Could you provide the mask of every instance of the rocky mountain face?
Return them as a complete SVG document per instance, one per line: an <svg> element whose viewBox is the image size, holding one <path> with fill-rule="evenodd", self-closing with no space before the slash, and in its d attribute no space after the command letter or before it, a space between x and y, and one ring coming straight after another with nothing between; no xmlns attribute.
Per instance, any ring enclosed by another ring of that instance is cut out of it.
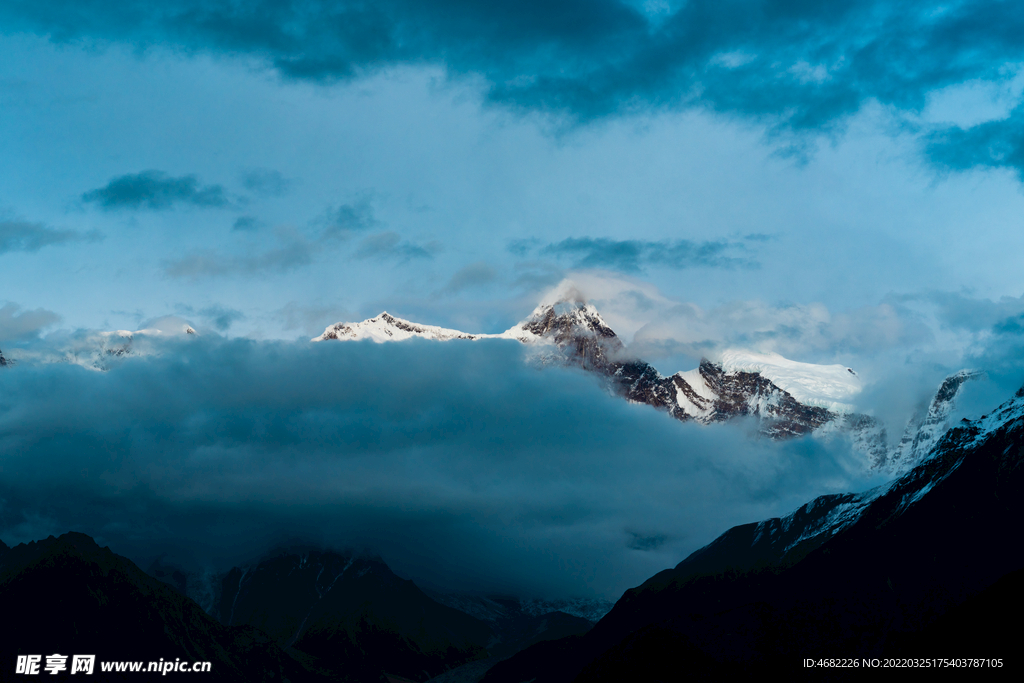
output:
<svg viewBox="0 0 1024 683"><path fill-rule="evenodd" d="M1024 548L1016 540L1024 515L1024 389L983 419L963 422L940 437L921 462L893 482L865 493L821 496L790 515L733 528L677 565L629 591L587 635L536 645L493 667L483 681L582 681L645 680L685 658L689 674L710 676L757 671L799 671L804 658L944 657L970 643L971 657L1008 657L1012 651L1004 627L1020 607L1024 574Z"/></svg>
<svg viewBox="0 0 1024 683"><path fill-rule="evenodd" d="M677 419L708 424L747 415L761 418L764 433L775 438L809 433L838 416L827 409L803 404L757 372L726 372L721 365L704 360L697 370L665 377L648 363L628 356L624 345L592 305L577 299L539 306L527 319L501 334L469 334L449 329L415 324L384 313L361 323L336 323L313 341L372 339L376 341L402 340L416 336L435 340L496 338L513 339L535 347L540 362L574 366L601 375L612 390L633 402L642 403L664 410Z"/></svg>
<svg viewBox="0 0 1024 683"><path fill-rule="evenodd" d="M981 377L982 372L967 370L961 370L945 379L941 384L926 411L912 416L908 422L900 441L888 454L888 466L893 471L901 471L921 461L947 430L951 426L949 422L958 396L966 382Z"/></svg>
<svg viewBox="0 0 1024 683"><path fill-rule="evenodd" d="M710 424L748 417L756 419L762 434L775 440L814 433L824 438L846 435L872 468L896 475L917 463L946 428L955 399L964 383L978 374L964 371L945 380L926 415L911 420L899 445L890 447L884 425L873 417L845 410L843 401L859 389L859 379L851 368L800 363L769 354L727 353L725 363L703 359L696 369L664 377L649 363L630 356L625 346L593 306L581 300L573 299L538 306L528 318L501 334L470 334L451 329L417 324L384 313L361 323L336 323L312 341L371 339L378 342L402 340L417 337L440 341L459 339L513 339L530 346L536 363L573 366L597 374L611 391L632 402L650 405L679 420ZM812 385L817 391L801 391Z"/></svg>

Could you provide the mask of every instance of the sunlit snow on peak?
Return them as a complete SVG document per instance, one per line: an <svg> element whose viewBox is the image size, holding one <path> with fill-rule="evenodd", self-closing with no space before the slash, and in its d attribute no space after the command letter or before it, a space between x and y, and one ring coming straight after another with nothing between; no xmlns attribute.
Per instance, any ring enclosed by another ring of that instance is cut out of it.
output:
<svg viewBox="0 0 1024 683"><path fill-rule="evenodd" d="M820 365L789 360L774 352L758 352L736 349L730 349L721 353L720 362L725 372L757 372L791 395L798 401L806 405L820 406L836 412L849 412L853 410L852 399L863 390L863 382L853 370L843 365Z"/></svg>

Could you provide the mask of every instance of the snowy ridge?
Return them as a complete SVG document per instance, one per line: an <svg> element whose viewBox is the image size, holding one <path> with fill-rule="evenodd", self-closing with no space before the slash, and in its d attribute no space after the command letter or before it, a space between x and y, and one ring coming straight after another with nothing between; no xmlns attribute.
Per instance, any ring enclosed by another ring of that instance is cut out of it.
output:
<svg viewBox="0 0 1024 683"><path fill-rule="evenodd" d="M1004 427L1010 429L1021 426L1024 422L1024 386L1011 399L1002 404L993 412L974 421L964 420L965 425L975 431L972 440L974 444L979 444L985 441L995 432Z"/></svg>
<svg viewBox="0 0 1024 683"><path fill-rule="evenodd" d="M533 344L555 343L555 327L569 334L599 334L603 329L614 336L594 306L580 302L560 302L555 304L543 304L534 309L530 316L504 332L496 334L478 333L469 333L453 329L417 323L393 316L385 311L378 315L360 322L339 322L327 327L323 333L310 341L317 342L329 340L349 341L371 340L377 343L405 340L416 337L440 341L459 339L471 340L488 339L508 339Z"/></svg>
<svg viewBox="0 0 1024 683"><path fill-rule="evenodd" d="M877 487L866 492L855 494L832 494L818 497L784 517L767 519L756 524L749 539L749 545L752 549L758 546L774 548L774 555L781 557L803 544L818 545L854 524L872 503L887 491L884 487Z"/></svg>
<svg viewBox="0 0 1024 683"><path fill-rule="evenodd" d="M327 327L323 334L310 340L316 342L328 340L341 340L348 341L371 340L377 343L405 340L416 337L442 341L454 339L466 339L473 340L493 335L478 335L465 333L457 330L428 325L423 325L392 316L385 311L377 316L358 323L348 323L340 322Z"/></svg>
<svg viewBox="0 0 1024 683"><path fill-rule="evenodd" d="M960 464L960 459L946 468L935 471L929 462L950 450L964 451L978 447L997 431L1024 428L1024 386L1015 395L991 413L973 421L964 419L959 429L951 430L945 428L936 435L934 428L921 430L915 442L924 451L913 454L916 459L913 463L903 462L903 472L887 484L873 488L862 493L819 497L782 520L785 529L802 515L805 516L824 504L834 504L833 508L810 523L805 523L800 538L786 546L787 551L798 543L826 532L830 535L838 533L858 520L872 503L886 496L899 496L892 514L900 514L921 500L938 484L950 476ZM944 380L929 409L928 417L935 416L943 424L948 418L951 407L964 382L979 377L981 373L963 369Z"/></svg>
<svg viewBox="0 0 1024 683"><path fill-rule="evenodd" d="M859 377L853 370L842 365L821 365L792 361L774 352L760 353L730 348L721 354L721 365L725 372L755 372L768 379L802 404L822 407L834 412L852 412L855 408L848 401L862 391L863 385Z"/></svg>
<svg viewBox="0 0 1024 683"><path fill-rule="evenodd" d="M439 341L493 339L515 340L531 347L531 362L583 368L600 376L611 391L634 403L642 403L664 411L678 420L711 424L749 415L758 419L761 433L776 440L810 434L826 439L849 438L855 451L862 454L869 468L895 474L907 471L922 460L948 428L948 420L961 385L978 374L967 370L947 378L939 389L926 415L908 425L901 443L891 448L882 422L870 416L854 412L853 400L863 389L863 381L852 369L842 365L820 365L789 360L778 354L731 348L720 354L718 363L703 359L698 368L665 377L647 362L629 357L627 349L593 306L573 290L541 302L526 319L500 334L478 334L403 320L385 312L359 323L336 323L314 340L391 342L417 337Z"/></svg>
<svg viewBox="0 0 1024 683"><path fill-rule="evenodd" d="M158 352L149 342L156 339L182 337L196 335L195 329L184 321L168 319L161 324L134 331L122 330L101 332L87 337L79 344L66 350L60 361L80 365L87 368L99 370L109 370L112 362L122 358L154 355Z"/></svg>
<svg viewBox="0 0 1024 683"><path fill-rule="evenodd" d="M916 414L909 419L900 442L892 449L886 467L893 474L905 471L922 460L950 427L950 419L956 404L956 400L965 383L982 376L981 372L965 369L951 375L942 382L924 415Z"/></svg>
<svg viewBox="0 0 1024 683"><path fill-rule="evenodd" d="M680 420L694 420L707 424L749 414L763 419L766 434L775 438L809 433L837 416L836 406L848 407L841 401L860 390L860 379L844 366L820 366L794 362L774 354L731 351L724 359L728 366L704 360L697 369L665 377L649 364L629 357L623 344L594 307L573 290L538 305L528 317L501 334L475 334L412 322L383 313L360 323L336 323L312 341L336 340L341 341L371 340L380 343L418 337L441 341L456 339L478 340L494 338L516 340L534 348L533 361L579 367L603 376L614 392L622 394L627 400L660 408ZM801 402L797 396L809 396L813 401ZM774 376L786 387L772 382Z"/></svg>

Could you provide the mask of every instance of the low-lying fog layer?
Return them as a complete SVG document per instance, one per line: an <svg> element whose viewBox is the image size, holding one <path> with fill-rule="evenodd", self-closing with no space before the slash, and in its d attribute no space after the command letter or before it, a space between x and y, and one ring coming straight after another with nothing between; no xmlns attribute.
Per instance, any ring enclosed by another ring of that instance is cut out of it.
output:
<svg viewBox="0 0 1024 683"><path fill-rule="evenodd" d="M374 549L401 575L437 586L541 596L594 595L615 598L625 589L674 564L733 525L786 513L820 493L862 489L879 482L841 440L826 445L812 438L773 444L738 424L703 427L679 423L654 410L610 396L583 372L524 364L520 345L498 340L464 344L411 341L400 345L279 343L193 338L167 342L160 356L126 359L105 373L67 364L21 365L0 372L0 536L8 545L77 529L144 565L158 555L194 568L219 568L246 561L282 542L300 542Z"/></svg>

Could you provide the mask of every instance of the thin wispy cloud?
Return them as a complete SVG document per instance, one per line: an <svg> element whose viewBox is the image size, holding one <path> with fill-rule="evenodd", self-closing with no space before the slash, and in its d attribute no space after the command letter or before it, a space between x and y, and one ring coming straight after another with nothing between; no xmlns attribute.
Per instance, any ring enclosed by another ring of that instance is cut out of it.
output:
<svg viewBox="0 0 1024 683"><path fill-rule="evenodd" d="M356 258L365 259L376 259L380 260L391 259L406 261L413 259L430 259L440 247L438 243L430 243L422 245L404 239L395 231L386 231L371 235L363 239L354 254Z"/></svg>
<svg viewBox="0 0 1024 683"><path fill-rule="evenodd" d="M640 240L620 240L584 237L580 238L568 238L558 242L545 245L538 250L538 254L570 259L575 268L603 268L629 273L638 273L649 267L663 267L673 269L700 268L756 268L759 264L747 252L746 245L742 242L713 240L709 241L675 240L652 241ZM525 242L517 242L512 248L514 253L526 253L527 247Z"/></svg>
<svg viewBox="0 0 1024 683"><path fill-rule="evenodd" d="M101 241L102 235L97 231L80 232L75 230L54 228L42 223L18 220L0 220L0 254L12 252L35 252L47 246Z"/></svg>
<svg viewBox="0 0 1024 683"><path fill-rule="evenodd" d="M184 304L179 304L176 308L177 312L182 315L197 317L213 327L219 332L225 332L236 322L246 318L245 314L236 309L218 304L199 308Z"/></svg>
<svg viewBox="0 0 1024 683"><path fill-rule="evenodd" d="M266 197L280 197L286 195L291 188L292 183L278 171L270 169L253 169L242 174L242 184L245 189L259 196Z"/></svg>
<svg viewBox="0 0 1024 683"><path fill-rule="evenodd" d="M493 283L497 280L497 272L490 264L481 261L469 264L460 269L453 274L443 291L450 293L458 293L468 289L484 287Z"/></svg>
<svg viewBox="0 0 1024 683"><path fill-rule="evenodd" d="M168 259L163 262L163 273L170 278L192 280L239 275L249 276L266 273L286 273L311 264L328 254L350 249L348 258L404 263L411 260L432 259L441 248L440 242L433 241L422 244L405 238L395 231L385 231L366 234L368 230L381 225L375 214L371 194L364 194L350 202L329 208L325 215L312 221L304 231L280 225L269 237L251 240L234 251L219 249L195 249L180 257ZM256 217L247 215L237 218L232 227L233 232L255 234L263 227L263 222ZM357 244L352 241L356 235L363 235Z"/></svg>
<svg viewBox="0 0 1024 683"><path fill-rule="evenodd" d="M312 263L316 252L313 244L297 235L289 235L280 239L277 245L265 250L253 250L239 254L226 253L214 250L195 250L180 258L164 261L163 270L168 277L192 280L231 275L254 275L264 273L280 273L287 272Z"/></svg>

